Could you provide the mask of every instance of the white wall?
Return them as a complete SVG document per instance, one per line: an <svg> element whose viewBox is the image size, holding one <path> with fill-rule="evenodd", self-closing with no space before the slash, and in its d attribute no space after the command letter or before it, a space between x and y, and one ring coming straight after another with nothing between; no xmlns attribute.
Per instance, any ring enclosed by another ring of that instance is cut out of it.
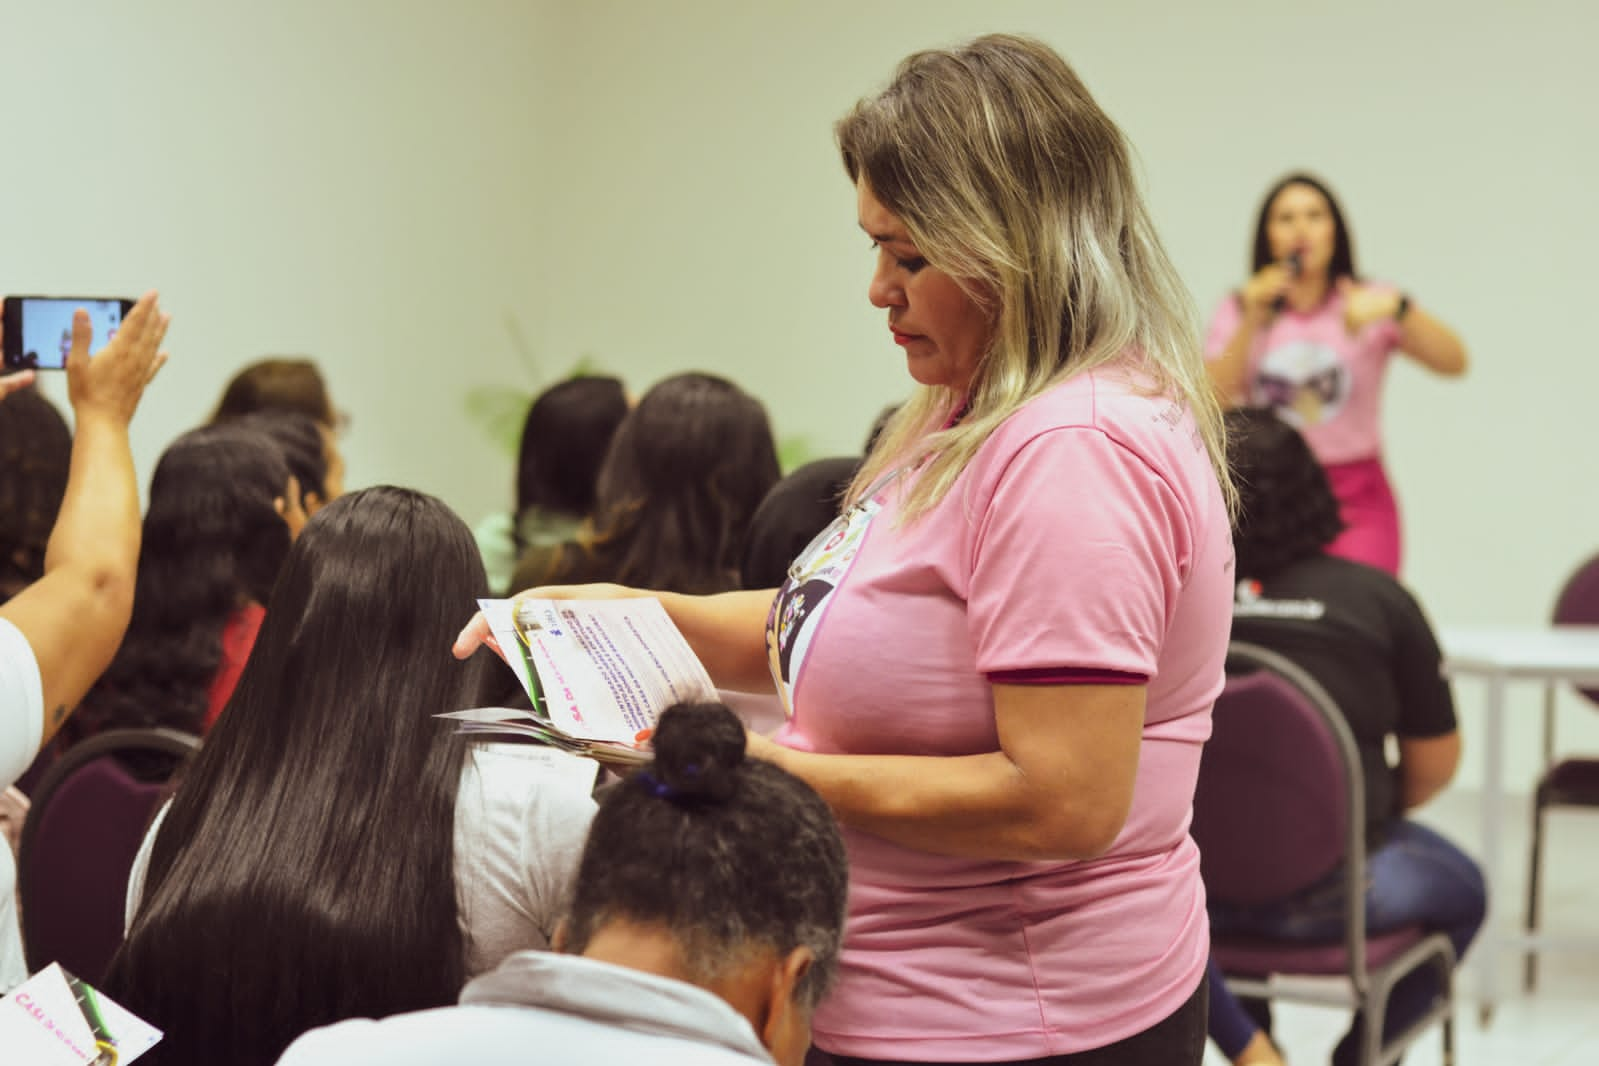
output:
<svg viewBox="0 0 1599 1066"><path fill-rule="evenodd" d="M1599 364L1572 329L1595 283L1594 247L1599 241L1599 140L1592 135L1599 74L1587 53L1599 20L1592 5L1542 3L1513 14L1480 14L1455 3L1354 3L1305 9L1278 4L861 2L756 3L552 4L550 28L562 44L550 72L562 95L540 137L556 160L543 222L541 351L590 354L639 385L690 365L730 374L764 396L784 434L807 433L817 453L853 450L875 412L907 387L900 357L864 294L869 258L831 141L831 124L854 99L881 86L904 53L996 29L1039 34L1070 59L1139 150L1161 232L1204 312L1243 277L1257 200L1277 174L1304 166L1324 173L1345 200L1363 271L1401 284L1466 337L1475 364L1464 382L1444 382L1403 364L1391 374L1385 423L1392 469L1405 509L1408 578L1438 621L1532 623L1544 618L1563 575L1599 543L1599 497L1590 492ZM1533 772L1535 697L1519 702L1511 779L1524 785ZM1567 705L1564 736L1599 748L1599 717ZM1481 692L1459 687L1469 745ZM1460 780L1478 780L1474 751Z"/></svg>
<svg viewBox="0 0 1599 1066"><path fill-rule="evenodd" d="M130 295L157 286L175 319L168 341L173 357L134 422L135 448L144 479L170 438L203 420L237 367L266 353L308 353L322 361L336 402L354 416L345 444L352 486L392 480L442 494L466 513L486 511L509 493L509 463L490 451L464 413L463 394L474 384L497 381L532 387L513 347L510 325L532 321L539 303L529 284L540 245L533 224L543 162L536 150L538 8L524 3L328 2L294 0L259 6L163 0L134 4L9 5L0 26L0 98L7 102L0 203L0 291Z"/></svg>
<svg viewBox="0 0 1599 1066"><path fill-rule="evenodd" d="M308 352L321 360L355 427L347 441L352 485L394 480L442 494L470 520L505 503L511 468L464 411L468 391L491 383L529 389L585 354L640 389L674 370L701 368L733 376L766 399L783 435L807 435L814 454L855 450L876 411L907 388L900 356L864 295L869 259L831 140L831 124L854 99L881 86L904 53L998 28L1039 34L1073 62L1140 152L1155 213L1174 257L1204 310L1241 279L1257 197L1279 172L1305 165L1324 172L1345 199L1364 270L1399 283L1465 335L1476 363L1463 383L1440 382L1404 365L1392 375L1385 429L1409 535L1407 575L1439 621L1533 622L1543 617L1564 573L1599 542L1599 501L1587 489L1599 368L1573 329L1595 279L1598 72L1588 52L1599 18L1591 4L1545 2L1500 15L1437 0L1396 5L1364 0L1306 10L1279 4L919 0L768 2L290 0L259 9L184 0L9 6L0 25L0 98L8 104L0 221L0 291L132 293L159 284L174 315L174 357L134 428L143 473L171 436L201 420L235 367L266 352ZM1599 748L1599 717L1567 706L1565 735ZM1525 782L1535 747L1530 713L1511 755ZM1479 692L1462 687L1468 737Z"/></svg>

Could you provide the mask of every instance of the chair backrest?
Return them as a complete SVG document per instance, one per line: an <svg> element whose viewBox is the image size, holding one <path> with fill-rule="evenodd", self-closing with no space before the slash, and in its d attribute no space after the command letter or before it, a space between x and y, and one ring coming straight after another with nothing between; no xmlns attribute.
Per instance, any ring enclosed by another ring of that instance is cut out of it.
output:
<svg viewBox="0 0 1599 1066"><path fill-rule="evenodd" d="M1567 580L1559 595L1553 612L1552 621L1558 625L1599 625L1599 555L1595 555L1578 567ZM1590 688L1577 690L1592 703L1599 707L1599 689Z"/></svg>
<svg viewBox="0 0 1599 1066"><path fill-rule="evenodd" d="M1228 677L1213 711L1213 734L1205 748L1198 777L1191 833L1201 850L1201 871L1209 895L1219 901L1246 906L1285 899L1325 878L1342 864L1363 865L1364 797L1359 755L1346 721L1324 689L1295 664L1265 649L1235 641L1228 649Z"/></svg>
<svg viewBox="0 0 1599 1066"><path fill-rule="evenodd" d="M128 876L147 827L168 790L167 779L200 746L198 737L166 729L112 730L72 746L51 769L32 797L19 848L18 871L24 951L30 972L55 961L91 984L98 983L122 939ZM137 771L123 761L131 756Z"/></svg>

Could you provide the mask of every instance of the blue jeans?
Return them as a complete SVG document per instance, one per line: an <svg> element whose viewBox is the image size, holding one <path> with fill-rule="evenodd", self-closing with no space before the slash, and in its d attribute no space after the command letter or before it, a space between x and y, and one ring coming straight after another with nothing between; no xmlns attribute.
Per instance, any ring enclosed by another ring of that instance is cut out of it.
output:
<svg viewBox="0 0 1599 1066"><path fill-rule="evenodd" d="M1414 925L1448 935L1461 959L1483 923L1487 907L1486 888L1481 869L1453 843L1418 823L1401 820L1390 825L1385 844L1368 856L1365 907L1368 933L1381 934ZM1343 935L1345 899L1343 870L1290 901L1243 908L1214 903L1210 909L1212 930L1222 934L1247 934L1309 942L1333 942ZM1385 1040L1424 1015L1440 991L1433 969L1424 967L1403 978L1391 992L1384 1028ZM1243 1007L1230 995L1212 990L1211 1036L1237 1045ZM1334 1054L1333 1063L1353 1062L1362 1020L1360 1015ZM1256 1026L1249 1022L1249 1036Z"/></svg>

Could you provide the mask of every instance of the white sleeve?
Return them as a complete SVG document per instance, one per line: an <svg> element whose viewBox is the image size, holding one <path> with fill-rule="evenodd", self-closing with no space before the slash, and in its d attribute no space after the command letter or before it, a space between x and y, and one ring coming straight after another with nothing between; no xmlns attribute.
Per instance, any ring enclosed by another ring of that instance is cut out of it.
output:
<svg viewBox="0 0 1599 1066"><path fill-rule="evenodd" d="M170 800L164 803L149 827L137 852L130 870L125 903L125 934L131 927L142 899L148 868L156 836L170 807Z"/></svg>
<svg viewBox="0 0 1599 1066"><path fill-rule="evenodd" d="M530 745L488 743L474 746L464 771L456 818L456 875L466 937L468 976L490 971L512 951L547 948L565 901L564 887L573 872L594 810L591 792L598 767L593 762L552 749Z"/></svg>
<svg viewBox="0 0 1599 1066"><path fill-rule="evenodd" d="M591 823L598 809L591 793L599 770L591 760L563 753L563 758L571 760L573 768L555 776L554 786L540 790L532 799L530 817L526 819L522 862L532 913L550 939L569 906L571 893Z"/></svg>
<svg viewBox="0 0 1599 1066"><path fill-rule="evenodd" d="M31 647L22 632L8 620L0 617L0 789L7 787L25 772L36 756L42 740L44 715L42 685L38 664Z"/></svg>

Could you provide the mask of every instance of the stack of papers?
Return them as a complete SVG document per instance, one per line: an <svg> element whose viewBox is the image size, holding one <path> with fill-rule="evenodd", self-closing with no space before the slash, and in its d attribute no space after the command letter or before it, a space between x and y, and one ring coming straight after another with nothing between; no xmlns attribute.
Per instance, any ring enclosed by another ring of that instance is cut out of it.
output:
<svg viewBox="0 0 1599 1066"><path fill-rule="evenodd" d="M534 709L480 708L442 714L461 722L462 731L472 733L513 733L530 736L555 747L610 763L633 764L649 761L649 741L661 712L678 702L716 701L719 696L706 671L656 598L604 600L523 600L481 600L480 605L502 653L530 696Z"/></svg>

